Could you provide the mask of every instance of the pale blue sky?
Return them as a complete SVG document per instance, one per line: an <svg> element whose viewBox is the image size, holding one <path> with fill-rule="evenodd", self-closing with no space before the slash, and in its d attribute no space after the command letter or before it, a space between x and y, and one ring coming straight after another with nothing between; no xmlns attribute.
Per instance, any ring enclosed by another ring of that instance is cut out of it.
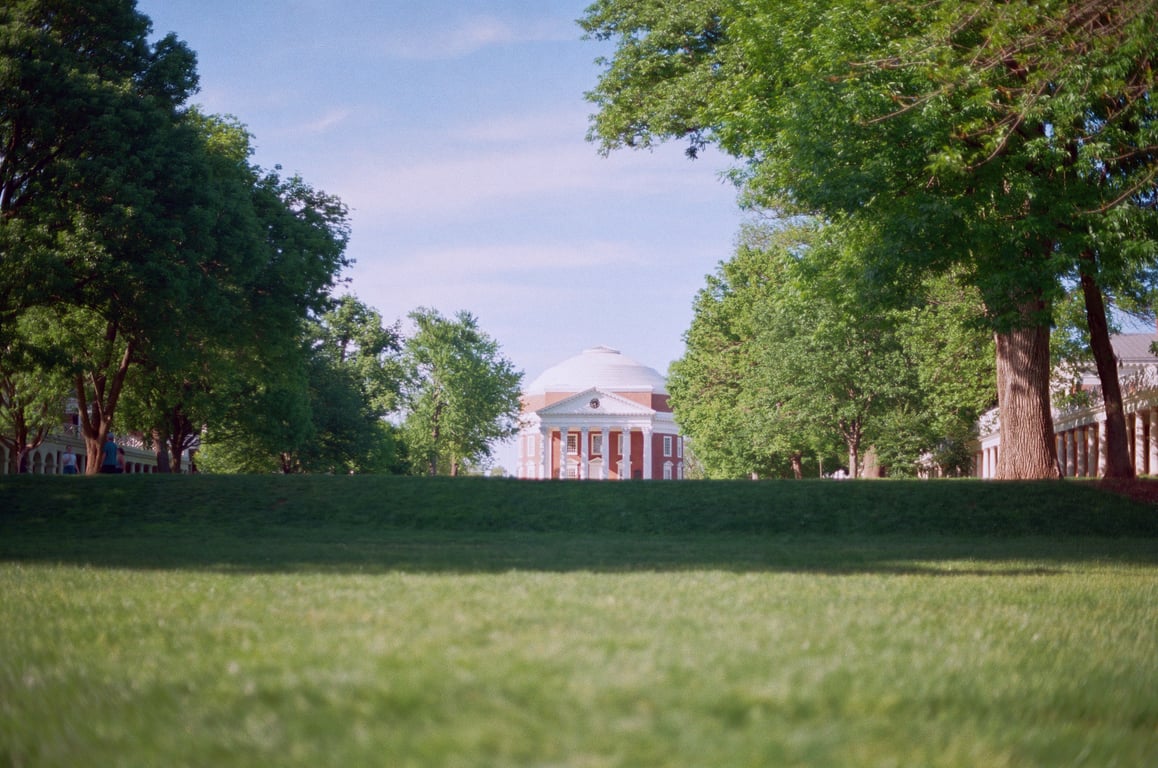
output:
<svg viewBox="0 0 1158 768"><path fill-rule="evenodd" d="M727 161L717 156L690 162L675 144L653 152L620 151L605 159L584 139L592 106L582 97L598 80L597 56L611 52L606 45L583 40L577 23L587 0L138 0L138 8L153 20L155 34L176 32L198 55L201 90L194 100L210 112L237 116L256 135L256 162L299 173L314 186L340 197L352 210L350 290L392 322L418 306L471 311L529 381L551 365L594 345L609 345L662 372L681 354L695 294L719 261L729 257L741 222L734 189L719 176Z"/></svg>

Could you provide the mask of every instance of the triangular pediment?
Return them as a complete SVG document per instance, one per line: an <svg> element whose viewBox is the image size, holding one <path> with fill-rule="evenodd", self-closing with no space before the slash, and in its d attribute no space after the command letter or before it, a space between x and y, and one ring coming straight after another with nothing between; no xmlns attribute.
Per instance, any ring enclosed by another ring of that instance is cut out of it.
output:
<svg viewBox="0 0 1158 768"><path fill-rule="evenodd" d="M650 416L656 414L653 409L609 392L605 392L597 388L591 388L535 411L541 417L567 416L567 417Z"/></svg>

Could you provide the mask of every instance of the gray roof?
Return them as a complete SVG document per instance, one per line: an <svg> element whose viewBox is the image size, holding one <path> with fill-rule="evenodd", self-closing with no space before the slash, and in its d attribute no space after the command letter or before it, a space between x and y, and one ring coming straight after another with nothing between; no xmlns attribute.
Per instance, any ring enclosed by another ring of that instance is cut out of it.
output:
<svg viewBox="0 0 1158 768"><path fill-rule="evenodd" d="M1118 334L1110 339L1120 365L1134 365L1158 362L1158 358L1150 351L1151 344L1158 341L1158 334L1149 333Z"/></svg>

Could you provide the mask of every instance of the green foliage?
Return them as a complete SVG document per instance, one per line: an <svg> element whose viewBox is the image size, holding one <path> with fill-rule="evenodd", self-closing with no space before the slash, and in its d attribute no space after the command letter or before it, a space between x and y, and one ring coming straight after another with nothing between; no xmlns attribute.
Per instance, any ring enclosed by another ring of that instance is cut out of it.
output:
<svg viewBox="0 0 1158 768"><path fill-rule="evenodd" d="M1155 211L1158 129L1152 97L1155 0L1069 2L856 2L849 0L712 0L690 3L603 0L590 6L582 23L590 36L617 44L590 99L598 107L591 133L604 151L672 139L688 141L690 151L714 143L742 163L735 171L750 203L784 213L818 215L874 234L864 245L866 276L880 286L919 285L927 275L953 275L979 293L989 330L1008 336L1017 328L1048 328L1052 307L1083 260L1095 254L1099 290L1136 298L1158 255L1158 220ZM1045 393L1050 373L1043 358L1030 367L1005 359L1007 414L1049 430L1049 410L1009 395L1016 390ZM1033 473L1050 468L1048 444L1019 455L1004 450L1003 465Z"/></svg>
<svg viewBox="0 0 1158 768"><path fill-rule="evenodd" d="M829 459L844 449L850 471L855 474L869 445L892 473L905 475L934 469L953 474L970 469L973 422L994 398L991 343L980 322L980 302L976 294L948 276L898 295L884 295L866 274L864 234L833 224L821 226L800 223L773 228L748 227L734 257L720 266L698 297L684 357L672 365L670 384L674 412L710 477L805 475L804 462L826 465L829 473L845 462Z"/></svg>
<svg viewBox="0 0 1158 768"><path fill-rule="evenodd" d="M68 392L71 381L63 365L68 359L61 360L50 342L55 324L50 313L39 309L32 309L19 316L7 346L0 351L0 444L6 448L11 461L7 471L11 473L18 471L18 457L23 447L37 447L51 430L60 428L65 412L64 393Z"/></svg>
<svg viewBox="0 0 1158 768"><path fill-rule="evenodd" d="M229 464L264 467L269 456L290 455L310 436L299 421L308 392L308 357L301 348L305 321L327 310L338 273L347 265L348 213L339 199L314 189L300 178L251 166L250 135L237 120L203 115L184 104L197 87L195 55L172 35L149 45L150 22L127 0L99 2L20 0L0 8L0 180L0 349L7 348L20 315L42 306L58 330L43 346L72 378L90 454L114 423L149 434L178 460L206 423L219 420L221 432L257 435ZM0 370L24 364L6 352ZM242 415L238 403L267 410ZM314 369L316 390L329 380ZM128 409L116 415L123 395Z"/></svg>
<svg viewBox="0 0 1158 768"><path fill-rule="evenodd" d="M522 374L501 353L498 343L479 329L476 318L463 310L450 320L432 309L421 308L409 314L416 330L405 342L403 361L405 376L403 392L404 427L412 471L419 473L457 475L463 466L483 462L491 455L491 444L516 434Z"/></svg>
<svg viewBox="0 0 1158 768"><path fill-rule="evenodd" d="M760 335L759 309L782 282L785 263L769 256L770 249L742 243L733 259L721 264L695 299L693 324L685 333L685 354L671 365L668 380L671 406L708 478L726 478L777 475L785 453L802 450L806 443L795 440L797 434L784 431L771 434L757 425L750 408L763 406L747 394L760 351L751 342ZM785 248L794 247L790 232L784 234Z"/></svg>

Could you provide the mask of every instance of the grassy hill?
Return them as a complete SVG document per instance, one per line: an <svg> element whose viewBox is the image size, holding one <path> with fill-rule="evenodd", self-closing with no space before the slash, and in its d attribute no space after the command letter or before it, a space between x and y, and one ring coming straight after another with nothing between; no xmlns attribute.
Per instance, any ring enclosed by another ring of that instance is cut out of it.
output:
<svg viewBox="0 0 1158 768"><path fill-rule="evenodd" d="M1039 535L1158 536L1158 507L1103 490L1097 483L1080 481L1003 483L966 480L855 482L820 481L648 482L615 483L536 482L483 478L427 478L356 476L138 476L81 478L20 476L0 479L0 518L12 525L45 514L61 525L125 525L133 521L210 522L225 526L367 525L429 530L530 531L578 533L755 534L803 533L845 535Z"/></svg>
<svg viewBox="0 0 1158 768"><path fill-rule="evenodd" d="M450 478L295 476L142 476L75 478L23 477L0 480L0 557L150 567L211 563L266 569L309 563L330 568L536 568L759 567L847 569L896 558L899 552L968 556L1042 556L1102 539L1137 539L1140 554L1153 548L1146 541L1158 537L1158 507L1110 493L1089 482L1000 483L973 481L832 482L824 481L633 483L531 482L483 478Z"/></svg>
<svg viewBox="0 0 1158 768"><path fill-rule="evenodd" d="M470 478L128 476L87 478L5 477L0 487L0 765L408 766L616 768L647 766L974 766L1153 765L1158 757L1158 667L1158 509L1082 482L1009 484L980 482L538 483Z"/></svg>

